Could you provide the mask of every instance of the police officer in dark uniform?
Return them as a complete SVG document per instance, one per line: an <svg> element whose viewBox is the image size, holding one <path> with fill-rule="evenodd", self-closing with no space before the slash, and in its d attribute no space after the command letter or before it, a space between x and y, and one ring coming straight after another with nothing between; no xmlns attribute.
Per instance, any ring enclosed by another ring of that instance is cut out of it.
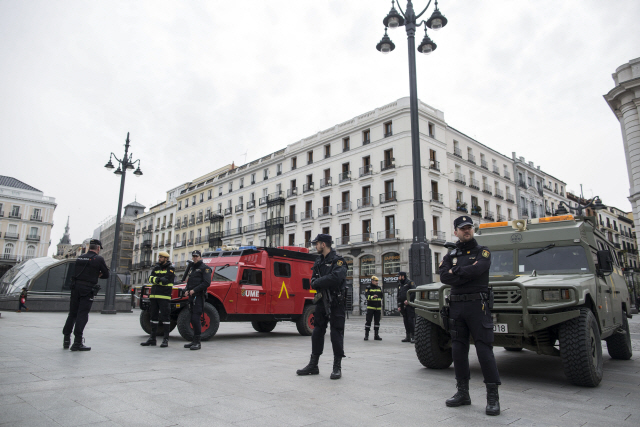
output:
<svg viewBox="0 0 640 427"><path fill-rule="evenodd" d="M399 282L397 294L397 300L398 310L402 314L406 333L406 338L400 341L405 342L409 342L414 343L415 341L414 337L415 321L415 310L412 306L408 305L409 301L407 299L407 291L416 288L414 282L407 278L407 273L401 271L399 274ZM410 299L412 303L415 299L415 293L412 293Z"/></svg>
<svg viewBox="0 0 640 427"><path fill-rule="evenodd" d="M346 310L346 280L347 268L346 261L331 248L332 236L325 234L318 234L313 242L319 255L313 267L313 274L311 287L316 290L320 298L316 305L314 317L314 329L312 335L312 351L309 364L303 368L297 371L297 375L319 375L318 360L324 349L324 338L328 323L330 323L330 333L334 357L333 369L330 378L335 379L341 378L341 359L345 357L343 344Z"/></svg>
<svg viewBox="0 0 640 427"><path fill-rule="evenodd" d="M478 245L474 237L473 222L469 216L461 216L454 221L454 234L459 239L454 250L444 256L439 268L441 282L451 286L449 321L450 333L452 337L452 352L458 392L445 402L447 406L455 407L463 405L470 405L469 386L470 373L468 356L470 344L469 335L473 337L487 392L486 415L498 415L500 411L498 387L501 383L493 351L493 323L489 305L491 301L489 293L489 270L491 263L491 254L488 248Z"/></svg>
<svg viewBox="0 0 640 427"><path fill-rule="evenodd" d="M365 335L364 340L368 340L370 331L371 323L372 319L374 322L374 340L383 340L379 335L379 331L382 307L382 290L379 284L379 280L377 276L371 276L371 284L365 289L365 297L367 302L367 306L365 328Z"/></svg>
<svg viewBox="0 0 640 427"><path fill-rule="evenodd" d="M203 263L200 250L196 250L192 252L192 258L193 262L185 290L185 295L189 296L189 303L191 310L191 322L194 332L193 342L184 345L184 348L189 348L192 350L201 350L201 317L203 313L207 290L211 283L212 269Z"/></svg>
<svg viewBox="0 0 640 427"><path fill-rule="evenodd" d="M63 331L64 338L63 343L63 348L68 349L70 345L70 336L73 330L74 336L74 342L70 349L72 351L89 351L91 348L83 344L83 331L88 321L88 316L92 306L94 298L100 288L98 285L98 278L109 278L109 270L103 258L99 254L102 247L101 242L96 239L92 239L89 244L89 248L88 252L79 256L76 261L74 275L72 278L72 287L70 299L70 310Z"/></svg>
<svg viewBox="0 0 640 427"><path fill-rule="evenodd" d="M160 347L168 347L170 328L171 299L175 275L175 270L170 260L170 255L164 251L158 253L158 263L154 265L148 280L152 285L149 297L149 307L151 327L151 334L147 341L140 344L143 346L155 346L157 330L162 325L164 337Z"/></svg>

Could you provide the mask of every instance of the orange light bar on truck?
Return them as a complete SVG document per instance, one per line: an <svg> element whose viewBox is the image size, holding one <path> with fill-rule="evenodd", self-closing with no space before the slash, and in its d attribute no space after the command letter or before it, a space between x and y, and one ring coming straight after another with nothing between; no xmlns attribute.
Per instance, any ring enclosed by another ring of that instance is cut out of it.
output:
<svg viewBox="0 0 640 427"><path fill-rule="evenodd" d="M509 225L509 222L505 221L501 222L497 222L480 224L479 227L480 229L489 228L493 228L507 226Z"/></svg>
<svg viewBox="0 0 640 427"><path fill-rule="evenodd" d="M550 222L565 221L574 220L574 216L570 214L566 215L548 217L544 217L537 219L538 224L539 223L545 223ZM535 220L532 220L533 224Z"/></svg>

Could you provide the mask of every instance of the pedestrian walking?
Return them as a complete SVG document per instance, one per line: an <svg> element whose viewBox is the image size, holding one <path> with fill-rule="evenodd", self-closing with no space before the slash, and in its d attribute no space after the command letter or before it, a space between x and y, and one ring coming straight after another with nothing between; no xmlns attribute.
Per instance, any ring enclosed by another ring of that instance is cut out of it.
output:
<svg viewBox="0 0 640 427"><path fill-rule="evenodd" d="M210 285L211 281L212 272L211 268L204 264L199 250L192 251L192 262L191 269L185 289L185 295L189 297L189 307L191 311L191 324L193 327L194 333L193 342L184 345L184 348L188 348L191 350L201 350L201 317L204 311L204 304L206 300L207 289Z"/></svg>
<svg viewBox="0 0 640 427"><path fill-rule="evenodd" d="M417 288L414 282L408 279L406 272L401 271L398 276L399 280L397 295L397 303L399 312L402 314L405 328L406 335L405 339L401 340L403 342L407 342L414 343L415 341L414 335L415 325L415 309L409 305L409 299L412 303L415 298L415 293L412 293L410 299L407 298L407 294L408 290Z"/></svg>
<svg viewBox="0 0 640 427"><path fill-rule="evenodd" d="M63 341L63 348L68 350L70 343L70 336L73 331L74 335L74 342L70 349L73 351L88 351L92 348L84 345L83 332L88 320L88 316L92 306L95 296L99 290L98 278L109 278L109 270L103 258L99 254L102 248L101 242L95 238L90 241L88 252L79 256L76 261L74 273L72 279L69 314L63 329L64 340Z"/></svg>
<svg viewBox="0 0 640 427"><path fill-rule="evenodd" d="M20 313L22 308L24 307L25 311L29 311L29 310L26 305L26 303L28 291L27 287L25 286L22 290L20 295L18 299L19 305L17 312Z"/></svg>
<svg viewBox="0 0 640 427"><path fill-rule="evenodd" d="M449 298L449 316L448 323L452 340L452 351L456 381L457 393L446 401L446 405L452 407L471 404L469 389L470 372L468 355L470 347L469 335L473 337L476 351L486 386L487 398L486 415L500 415L498 387L501 383L493 351L494 332L491 311L492 299L489 288L489 270L491 263L491 254L488 248L477 243L474 237L473 221L467 216L460 216L454 222L454 234L459 239L454 250L444 256L439 268L441 282L452 286Z"/></svg>
<svg viewBox="0 0 640 427"><path fill-rule="evenodd" d="M151 327L151 334L147 341L139 344L143 346L156 346L156 336L158 328L162 326L163 332L163 340L160 347L168 347L170 328L170 315L171 309L170 304L175 276L175 270L170 260L170 256L167 252L163 251L158 253L158 263L154 265L150 274L148 281L152 284L149 296L149 307Z"/></svg>
<svg viewBox="0 0 640 427"><path fill-rule="evenodd" d="M312 352L308 365L297 371L297 375L319 375L318 361L324 350L324 339L328 324L330 324L330 334L334 357L333 368L330 379L341 379L341 362L344 355L344 333L346 309L346 278L347 268L346 261L332 249L332 237L327 234L318 234L313 242L319 255L314 265L311 286L317 293L316 306L314 316L314 329L312 335Z"/></svg>
<svg viewBox="0 0 640 427"><path fill-rule="evenodd" d="M374 340L383 340L379 335L380 322L382 307L382 290L379 285L379 280L377 276L372 276L370 285L365 289L365 295L367 302L367 306L365 328L365 334L364 341L368 340L371 326L371 321L374 320Z"/></svg>

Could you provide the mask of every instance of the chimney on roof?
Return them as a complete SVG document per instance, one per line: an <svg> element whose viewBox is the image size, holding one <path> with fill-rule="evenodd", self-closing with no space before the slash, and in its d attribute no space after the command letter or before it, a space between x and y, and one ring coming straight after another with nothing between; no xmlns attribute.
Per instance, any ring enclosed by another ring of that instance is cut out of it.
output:
<svg viewBox="0 0 640 427"><path fill-rule="evenodd" d="M533 168L534 167L534 163L531 161L528 162L529 166Z"/></svg>
<svg viewBox="0 0 640 427"><path fill-rule="evenodd" d="M540 170L540 166L537 166L537 169Z"/></svg>

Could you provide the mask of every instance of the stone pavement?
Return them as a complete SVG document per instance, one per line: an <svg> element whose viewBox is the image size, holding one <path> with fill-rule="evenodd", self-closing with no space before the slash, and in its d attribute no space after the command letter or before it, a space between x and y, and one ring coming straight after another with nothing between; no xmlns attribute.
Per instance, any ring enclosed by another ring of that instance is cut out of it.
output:
<svg viewBox="0 0 640 427"><path fill-rule="evenodd" d="M102 315L92 313L86 331L86 344L93 347L91 352L63 351L61 330L66 315L62 313L21 313L3 312L0 318L0 426L137 426L411 426L541 425L573 426L592 425L639 426L640 420L640 315L631 320L635 354L633 361L618 361L608 358L604 342L605 364L604 380L598 388L578 388L566 382L559 357L540 356L528 351L513 353L496 348L496 356L503 383L500 389L502 415L490 418L484 414L485 392L478 363L472 348L471 407L447 408L443 402L455 392L453 368L439 371L424 369L418 361L412 345L399 342L403 333L401 318L382 318L382 341L363 341L363 317L355 316L348 320L345 337L346 358L343 362L343 379L335 381L329 379L332 362L330 340L320 361L320 376L298 377L294 372L308 362L311 347L310 338L299 336L293 323L280 323L271 334L256 333L249 323L222 323L214 340L204 343L201 352L182 349L185 342L174 329L169 348L139 346L147 337L140 328L137 309L133 314Z"/></svg>

